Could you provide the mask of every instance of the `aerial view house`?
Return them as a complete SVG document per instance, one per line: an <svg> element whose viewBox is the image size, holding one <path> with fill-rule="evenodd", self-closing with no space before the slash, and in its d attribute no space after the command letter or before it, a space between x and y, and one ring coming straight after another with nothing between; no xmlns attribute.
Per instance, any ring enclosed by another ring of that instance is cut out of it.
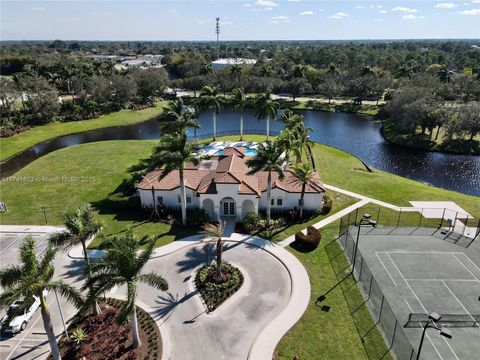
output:
<svg viewBox="0 0 480 360"><path fill-rule="evenodd" d="M221 154L202 161L197 165L189 164L184 171L187 208L203 208L208 216L215 220L222 216L233 216L240 222L248 212L258 213L259 210L266 208L268 176L268 172L259 172L253 175L247 175L249 169L245 162L249 157L247 147L227 147ZM170 207L180 207L180 179L178 170L173 171L161 179L161 170L156 170L147 174L138 186L142 207L152 207L154 203L153 196L155 196L155 204ZM291 210L298 208L302 190L302 184L292 171L287 169L284 173L284 178L280 180L278 173L272 173L272 185L271 206L273 210ZM305 186L304 209L309 210L320 209L325 190L317 172L313 180Z"/></svg>

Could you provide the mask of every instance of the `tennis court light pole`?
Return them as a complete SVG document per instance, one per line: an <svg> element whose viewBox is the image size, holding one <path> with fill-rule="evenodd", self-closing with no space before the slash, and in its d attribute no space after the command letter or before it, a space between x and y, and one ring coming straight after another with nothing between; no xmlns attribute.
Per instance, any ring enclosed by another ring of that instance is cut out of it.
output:
<svg viewBox="0 0 480 360"><path fill-rule="evenodd" d="M429 320L423 329L422 336L420 342L419 348L418 348L416 360L420 360L420 355L422 348L426 331L429 328L433 328L439 331L441 336L451 339L453 336L450 330L446 328L442 327L443 328L439 328L436 323L437 322L441 319L441 315L437 314L439 313L432 312L429 316Z"/></svg>
<svg viewBox="0 0 480 360"><path fill-rule="evenodd" d="M369 213L365 213L362 217L357 226L358 226L357 235L354 252L354 258L353 258L351 274L353 275L355 267L358 248L358 246L360 235L360 230L362 225L370 225L374 227L376 227L377 223L375 220L371 220L371 216Z"/></svg>

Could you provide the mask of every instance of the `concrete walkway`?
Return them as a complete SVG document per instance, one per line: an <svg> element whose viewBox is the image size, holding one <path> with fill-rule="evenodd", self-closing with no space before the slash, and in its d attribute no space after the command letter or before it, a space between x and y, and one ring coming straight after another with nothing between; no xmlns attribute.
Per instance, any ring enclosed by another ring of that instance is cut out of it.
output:
<svg viewBox="0 0 480 360"><path fill-rule="evenodd" d="M139 285L138 298L141 304L155 319L160 328L165 346L162 359L195 359L202 360L219 359L249 359L258 360L271 359L277 343L288 330L301 317L308 305L310 297L310 282L306 270L296 257L281 247L261 238L233 233L230 237L225 238L223 258L241 269L244 276L244 285L229 299L211 314L206 314L206 309L194 287L193 281L196 273L202 266L214 260L214 244L202 242L203 234L176 241L156 249L151 260L147 263L145 271L155 271L165 277L169 284L169 289L165 294L147 286ZM125 289L117 288L109 296L120 297L125 294ZM69 252L70 257L83 258L81 251ZM98 251L91 254L98 256L103 252Z"/></svg>

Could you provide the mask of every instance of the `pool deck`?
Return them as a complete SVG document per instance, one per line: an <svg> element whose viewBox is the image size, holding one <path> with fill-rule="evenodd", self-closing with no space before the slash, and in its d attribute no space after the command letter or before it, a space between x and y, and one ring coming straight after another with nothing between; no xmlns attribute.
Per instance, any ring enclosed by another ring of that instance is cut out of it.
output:
<svg viewBox="0 0 480 360"><path fill-rule="evenodd" d="M214 156L217 152L229 147L245 147L252 150L256 150L258 143L256 142L247 142L243 141L231 142L225 142L218 141L210 143L203 148L199 150L197 154L200 156Z"/></svg>

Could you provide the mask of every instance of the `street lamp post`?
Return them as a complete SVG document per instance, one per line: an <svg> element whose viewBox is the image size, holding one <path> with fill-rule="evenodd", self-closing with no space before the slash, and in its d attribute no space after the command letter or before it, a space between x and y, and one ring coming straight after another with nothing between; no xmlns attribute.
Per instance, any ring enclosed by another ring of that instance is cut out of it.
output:
<svg viewBox="0 0 480 360"><path fill-rule="evenodd" d="M377 224L375 220L371 220L371 215L367 213L363 215L361 220L360 221L357 225L358 229L357 231L357 235L354 252L354 256L353 258L351 274L353 275L355 268L356 260L357 256L358 246L360 235L360 230L362 225L370 225L374 227L376 227Z"/></svg>
<svg viewBox="0 0 480 360"><path fill-rule="evenodd" d="M432 312L429 316L429 320L423 329L422 335L417 353L417 355L416 360L419 360L421 352L423 345L425 335L428 328L433 328L439 331L440 335L449 339L451 339L453 336L450 330L446 328L439 328L437 324L436 323L441 319L441 315L437 314L439 313Z"/></svg>
<svg viewBox="0 0 480 360"><path fill-rule="evenodd" d="M62 308L61 308L58 296L56 290L54 290L55 295L57 303L58 308L60 313L61 320L63 325L65 334L68 341L70 339L69 336L66 325L63 314Z"/></svg>
<svg viewBox="0 0 480 360"><path fill-rule="evenodd" d="M45 221L45 224L49 224L48 223L46 212L46 208L44 207L42 207L41 210L43 213Z"/></svg>

